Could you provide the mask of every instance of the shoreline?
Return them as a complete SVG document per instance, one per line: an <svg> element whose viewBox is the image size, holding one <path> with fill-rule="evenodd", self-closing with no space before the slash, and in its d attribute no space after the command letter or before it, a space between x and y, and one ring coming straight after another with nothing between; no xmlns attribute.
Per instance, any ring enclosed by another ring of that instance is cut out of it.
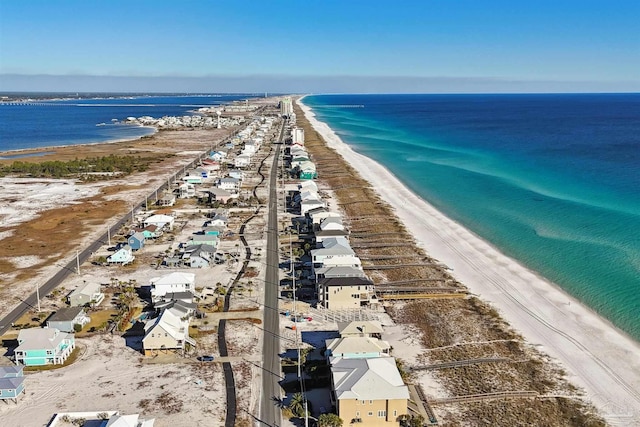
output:
<svg viewBox="0 0 640 427"><path fill-rule="evenodd" d="M640 416L640 344L559 287L501 252L493 246L446 216L412 192L384 167L373 160L354 151L325 123L318 121L310 108L303 104L303 97L297 100L307 119L329 147L336 149L349 165L365 165L358 169L361 175L392 208L408 230L412 231L417 244L429 254L451 268L450 274L468 287L470 291L497 308L513 328L524 336L528 343L537 346L560 362L569 371L568 378L587 392L586 398L592 402L607 420L612 421L619 417ZM412 212L422 212L420 218Z"/></svg>
<svg viewBox="0 0 640 427"><path fill-rule="evenodd" d="M84 142L76 144L71 144L51 145L28 148L23 148L0 151L0 161L5 160L14 160L13 156L6 159L5 155L12 156L23 154L29 154L53 151L60 149L79 146L93 146L103 144L111 144L127 142L134 142L144 138L151 137L159 133L161 131L157 127L151 126L136 125L136 127L148 128L154 130L151 133L137 137L130 137L118 139L95 142Z"/></svg>

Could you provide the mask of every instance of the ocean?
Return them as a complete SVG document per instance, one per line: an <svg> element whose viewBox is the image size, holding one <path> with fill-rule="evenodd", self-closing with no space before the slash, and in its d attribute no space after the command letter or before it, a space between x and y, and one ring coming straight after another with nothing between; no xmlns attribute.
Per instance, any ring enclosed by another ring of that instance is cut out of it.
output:
<svg viewBox="0 0 640 427"><path fill-rule="evenodd" d="M640 341L640 94L510 94L506 95L319 95L306 97L304 103L312 108L318 119L326 123L352 148L382 164L416 194L505 253L563 288L634 338Z"/></svg>
<svg viewBox="0 0 640 427"><path fill-rule="evenodd" d="M139 126L114 124L113 119L122 120L130 116L138 117L145 116L157 117L191 115L190 111L203 107L215 106L237 100L247 99L254 96L245 94L224 95L146 96L121 97L117 96L100 98L34 101L14 103L0 103L0 151L24 149L53 146L108 142L122 140L133 139L152 134L155 129Z"/></svg>

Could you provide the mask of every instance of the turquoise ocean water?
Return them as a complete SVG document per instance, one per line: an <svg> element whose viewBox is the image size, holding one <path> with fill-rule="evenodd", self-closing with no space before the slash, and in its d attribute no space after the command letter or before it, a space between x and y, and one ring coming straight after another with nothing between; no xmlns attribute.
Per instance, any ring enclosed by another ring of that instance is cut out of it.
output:
<svg viewBox="0 0 640 427"><path fill-rule="evenodd" d="M385 166L415 193L510 256L559 285L637 340L640 340L640 94L558 94L552 95L326 95L305 97L304 102L350 146Z"/></svg>

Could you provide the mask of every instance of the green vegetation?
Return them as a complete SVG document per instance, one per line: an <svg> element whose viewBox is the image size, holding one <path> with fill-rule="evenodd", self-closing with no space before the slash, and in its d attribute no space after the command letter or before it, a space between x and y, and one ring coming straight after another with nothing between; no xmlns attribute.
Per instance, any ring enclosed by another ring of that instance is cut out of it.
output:
<svg viewBox="0 0 640 427"><path fill-rule="evenodd" d="M318 427L342 427L343 421L338 415L331 413L321 414L318 419Z"/></svg>
<svg viewBox="0 0 640 427"><path fill-rule="evenodd" d="M14 161L11 165L0 167L0 176L15 174L24 176L54 178L66 178L79 176L86 180L96 179L98 175L102 179L120 175L126 175L136 172L142 172L147 170L150 163L156 161L156 159L148 158L143 158L139 156L122 156L111 155L107 156L82 159L76 159L68 161L46 161L38 163L34 163L21 161ZM98 174L97 176L87 174Z"/></svg>

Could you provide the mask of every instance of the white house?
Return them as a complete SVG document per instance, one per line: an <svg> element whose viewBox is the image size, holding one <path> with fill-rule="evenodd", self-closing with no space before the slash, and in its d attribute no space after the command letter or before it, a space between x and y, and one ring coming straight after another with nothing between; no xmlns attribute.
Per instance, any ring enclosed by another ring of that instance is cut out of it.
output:
<svg viewBox="0 0 640 427"><path fill-rule="evenodd" d="M167 226L169 230L173 230L174 219L176 219L172 216L161 214L156 214L158 215L153 215L147 218L143 222L144 226L146 227L150 225L155 225L159 230Z"/></svg>
<svg viewBox="0 0 640 427"><path fill-rule="evenodd" d="M292 129L292 142L293 144L297 144L304 145L304 129L295 127L297 128Z"/></svg>
<svg viewBox="0 0 640 427"><path fill-rule="evenodd" d="M151 295L154 300L168 293L183 292L187 291L194 292L195 290L195 274L183 272L174 272L164 276L151 279Z"/></svg>
<svg viewBox="0 0 640 427"><path fill-rule="evenodd" d="M300 209L301 215L305 215L305 213L313 209L321 207L325 207L326 205L323 201L318 198L319 199L314 199L302 200L300 203Z"/></svg>
<svg viewBox="0 0 640 427"><path fill-rule="evenodd" d="M327 238L323 243L323 247L318 249L311 250L312 264L314 275L316 269L324 267L337 266L349 266L357 268L361 268L361 262L354 252L345 238Z"/></svg>
<svg viewBox="0 0 640 427"><path fill-rule="evenodd" d="M234 162L234 166L238 168L242 168L247 167L250 165L251 161L251 156L247 154L241 154L236 157Z"/></svg>
<svg viewBox="0 0 640 427"><path fill-rule="evenodd" d="M195 197L196 192L194 184L188 182L184 182L186 183L181 184L178 189L179 192L178 197L181 198L191 198Z"/></svg>
<svg viewBox="0 0 640 427"><path fill-rule="evenodd" d="M226 178L222 178L218 179L216 183L216 187L224 189L231 192L236 192L239 188L240 183L238 179L234 178L228 178L230 177Z"/></svg>
<svg viewBox="0 0 640 427"><path fill-rule="evenodd" d="M315 181L311 181L307 180L309 181L304 181L299 184L298 187L300 192L307 191L311 191L317 193L318 191L318 187Z"/></svg>

